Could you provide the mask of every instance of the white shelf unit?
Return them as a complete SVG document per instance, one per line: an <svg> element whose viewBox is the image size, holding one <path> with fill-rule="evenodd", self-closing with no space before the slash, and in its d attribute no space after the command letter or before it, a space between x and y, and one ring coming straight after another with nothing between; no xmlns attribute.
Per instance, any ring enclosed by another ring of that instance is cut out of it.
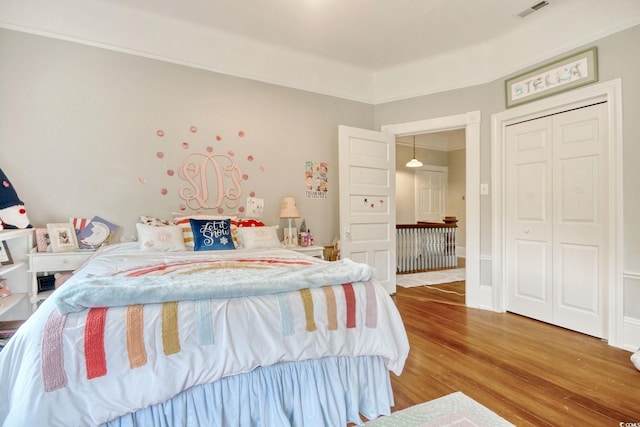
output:
<svg viewBox="0 0 640 427"><path fill-rule="evenodd" d="M30 279L28 271L28 261L27 257L33 247L33 229L18 229L14 230L4 230L0 231L0 244L6 243L10 255L12 259L12 263L7 265L0 265L0 277L5 279L12 295L8 297L0 298L0 321L23 320L29 317L31 313L29 302Z"/></svg>

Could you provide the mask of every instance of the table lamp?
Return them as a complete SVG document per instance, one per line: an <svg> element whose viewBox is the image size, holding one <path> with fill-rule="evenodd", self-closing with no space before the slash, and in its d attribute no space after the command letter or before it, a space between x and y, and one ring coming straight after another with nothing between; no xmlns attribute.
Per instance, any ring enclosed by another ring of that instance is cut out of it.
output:
<svg viewBox="0 0 640 427"><path fill-rule="evenodd" d="M295 236L292 236L292 218L299 218L300 216L296 203L295 198L291 196L288 196L283 199L281 206L280 218L284 218L288 219L288 226L287 233L285 236L285 246L297 246L296 243Z"/></svg>

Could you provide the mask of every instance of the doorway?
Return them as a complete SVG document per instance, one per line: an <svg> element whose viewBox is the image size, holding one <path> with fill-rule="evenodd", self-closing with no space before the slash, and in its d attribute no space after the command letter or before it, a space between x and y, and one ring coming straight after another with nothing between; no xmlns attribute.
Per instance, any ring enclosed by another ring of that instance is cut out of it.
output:
<svg viewBox="0 0 640 427"><path fill-rule="evenodd" d="M381 126L381 131L399 136L436 132L457 129L465 129L465 158L466 170L465 189L466 241L465 245L466 251L465 267L466 297L466 306L478 308L491 308L482 303L484 293L486 292L480 282L480 195L479 191L480 175L480 128L481 116L479 110L462 114L399 124Z"/></svg>

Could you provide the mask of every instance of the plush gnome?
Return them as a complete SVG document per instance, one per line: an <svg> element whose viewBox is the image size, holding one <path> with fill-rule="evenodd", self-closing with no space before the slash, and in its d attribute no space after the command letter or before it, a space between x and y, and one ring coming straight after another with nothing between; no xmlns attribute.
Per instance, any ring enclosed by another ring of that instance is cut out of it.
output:
<svg viewBox="0 0 640 427"><path fill-rule="evenodd" d="M25 228L32 228L23 202L19 199L17 194L4 172L0 168L0 229L4 228L8 229Z"/></svg>

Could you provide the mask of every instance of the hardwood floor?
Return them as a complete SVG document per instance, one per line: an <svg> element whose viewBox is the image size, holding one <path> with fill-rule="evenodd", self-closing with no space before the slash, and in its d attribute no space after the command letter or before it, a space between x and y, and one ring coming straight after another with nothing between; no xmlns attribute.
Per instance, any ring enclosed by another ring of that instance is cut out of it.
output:
<svg viewBox="0 0 640 427"><path fill-rule="evenodd" d="M421 287L409 289L398 287L394 299L403 318L410 342L411 348L402 376L391 375L396 405L394 411L443 396L456 391L461 391L517 426L618 426L622 423L640 423L640 374L629 360L631 353L610 346L602 340L509 313L497 313L464 307L464 296ZM464 293L464 281L437 287L458 293Z"/></svg>

